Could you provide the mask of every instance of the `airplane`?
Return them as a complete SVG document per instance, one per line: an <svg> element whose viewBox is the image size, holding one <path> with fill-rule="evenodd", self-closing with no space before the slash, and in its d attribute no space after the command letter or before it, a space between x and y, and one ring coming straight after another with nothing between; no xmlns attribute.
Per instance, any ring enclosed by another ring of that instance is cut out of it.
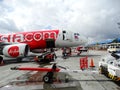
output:
<svg viewBox="0 0 120 90"><path fill-rule="evenodd" d="M21 58L28 56L29 52L36 52L39 50L37 49L51 48L55 48L70 47L74 47L80 45L86 44L87 42L87 38L83 36L79 33L78 32L74 32L66 30L41 30L39 31L34 31L24 32L20 32L12 34L0 34L0 60L3 59L3 56L11 58ZM18 60L20 59L16 59Z"/></svg>

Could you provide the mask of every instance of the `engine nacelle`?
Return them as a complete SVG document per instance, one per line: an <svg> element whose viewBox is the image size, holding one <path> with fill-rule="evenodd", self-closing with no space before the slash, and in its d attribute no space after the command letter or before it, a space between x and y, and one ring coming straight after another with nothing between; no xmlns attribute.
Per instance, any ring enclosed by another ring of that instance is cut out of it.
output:
<svg viewBox="0 0 120 90"><path fill-rule="evenodd" d="M2 51L3 55L5 56L14 58L23 57L27 56L29 51L29 46L27 44L21 43L20 44L16 44L8 45L4 46L3 50Z"/></svg>

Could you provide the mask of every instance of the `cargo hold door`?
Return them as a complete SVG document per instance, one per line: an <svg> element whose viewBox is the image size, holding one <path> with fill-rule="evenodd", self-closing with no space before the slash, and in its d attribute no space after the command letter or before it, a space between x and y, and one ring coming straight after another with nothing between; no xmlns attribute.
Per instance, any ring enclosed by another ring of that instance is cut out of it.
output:
<svg viewBox="0 0 120 90"><path fill-rule="evenodd" d="M55 48L55 40L53 39L46 39L46 48Z"/></svg>

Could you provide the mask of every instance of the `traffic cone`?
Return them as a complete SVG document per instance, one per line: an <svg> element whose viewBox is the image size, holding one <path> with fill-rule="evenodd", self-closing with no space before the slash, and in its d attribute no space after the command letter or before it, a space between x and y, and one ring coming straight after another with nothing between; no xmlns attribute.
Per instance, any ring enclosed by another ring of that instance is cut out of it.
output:
<svg viewBox="0 0 120 90"><path fill-rule="evenodd" d="M95 67L93 59L91 59L90 63L90 67Z"/></svg>

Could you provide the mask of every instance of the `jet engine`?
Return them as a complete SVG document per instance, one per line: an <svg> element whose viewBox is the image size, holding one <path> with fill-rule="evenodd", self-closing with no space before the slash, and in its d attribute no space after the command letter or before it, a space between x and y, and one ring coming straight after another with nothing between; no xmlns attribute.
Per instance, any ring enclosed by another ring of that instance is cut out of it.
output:
<svg viewBox="0 0 120 90"><path fill-rule="evenodd" d="M2 48L0 52L2 52L0 54L1 54L7 57L15 58L24 57L28 55L29 50L29 46L27 44L21 43L19 44L17 44L7 45L3 47Z"/></svg>

